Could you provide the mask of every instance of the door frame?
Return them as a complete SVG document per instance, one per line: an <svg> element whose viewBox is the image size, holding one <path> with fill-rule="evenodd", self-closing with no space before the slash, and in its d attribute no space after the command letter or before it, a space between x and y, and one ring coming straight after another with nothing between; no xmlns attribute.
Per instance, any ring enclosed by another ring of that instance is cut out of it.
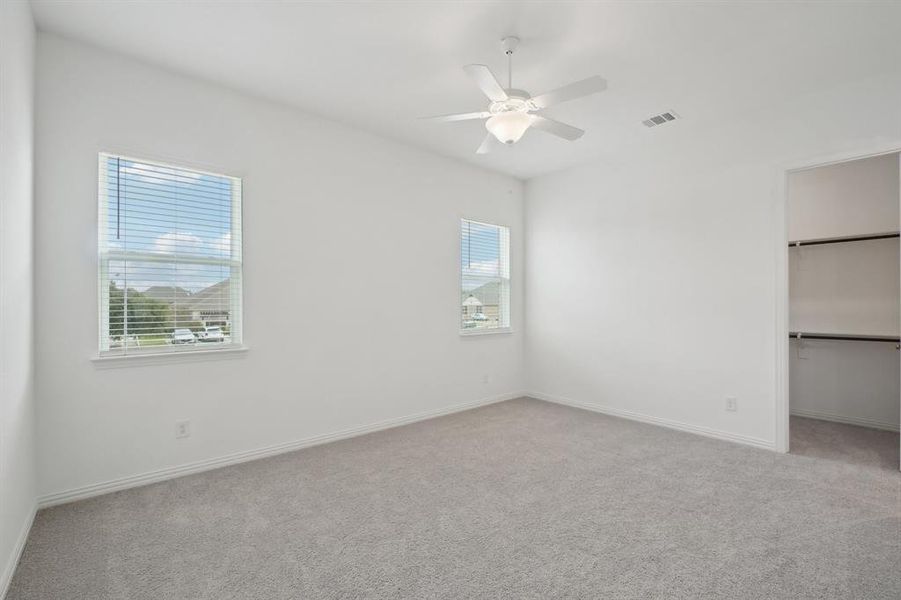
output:
<svg viewBox="0 0 901 600"><path fill-rule="evenodd" d="M899 173L901 173L901 140L888 142L875 142L856 149L810 157L780 164L775 177L776 197L775 207L776 243L775 254L776 262L775 277L775 328L776 344L774 450L785 454L790 451L789 406L789 302L788 203L788 176L795 172L899 152ZM901 215L901 194L899 194L899 215ZM901 460L901 446L899 446L899 460Z"/></svg>

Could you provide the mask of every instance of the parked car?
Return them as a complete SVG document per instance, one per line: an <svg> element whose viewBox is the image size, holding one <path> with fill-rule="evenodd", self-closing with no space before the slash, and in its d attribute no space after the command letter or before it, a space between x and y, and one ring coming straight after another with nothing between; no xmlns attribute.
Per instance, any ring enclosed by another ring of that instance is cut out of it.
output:
<svg viewBox="0 0 901 600"><path fill-rule="evenodd" d="M186 328L180 328L174 330L171 336L170 341L171 344L178 344L195 343L196 339L195 336L191 330Z"/></svg>
<svg viewBox="0 0 901 600"><path fill-rule="evenodd" d="M225 341L225 335L223 332L221 327L217 326L211 326L209 327L205 327L204 331L200 332L199 336L199 341L204 342L221 342Z"/></svg>

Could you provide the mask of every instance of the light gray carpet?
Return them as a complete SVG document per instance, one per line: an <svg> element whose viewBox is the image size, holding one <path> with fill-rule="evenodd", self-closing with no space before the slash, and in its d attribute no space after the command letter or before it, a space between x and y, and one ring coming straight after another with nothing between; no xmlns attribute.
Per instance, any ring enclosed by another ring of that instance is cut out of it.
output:
<svg viewBox="0 0 901 600"><path fill-rule="evenodd" d="M39 513L7 600L394 598L787 598L898 599L901 595L901 479L897 472L796 455L783 455L532 400L520 399L408 426L46 510Z"/></svg>
<svg viewBox="0 0 901 600"><path fill-rule="evenodd" d="M891 471L899 471L899 433L792 416L790 420L790 447L793 454L826 459L866 467L876 467Z"/></svg>

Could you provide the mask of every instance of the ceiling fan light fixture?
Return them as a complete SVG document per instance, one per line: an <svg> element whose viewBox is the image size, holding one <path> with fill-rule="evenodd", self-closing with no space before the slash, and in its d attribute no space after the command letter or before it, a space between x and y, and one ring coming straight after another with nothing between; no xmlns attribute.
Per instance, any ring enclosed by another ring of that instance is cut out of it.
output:
<svg viewBox="0 0 901 600"><path fill-rule="evenodd" d="M527 112L512 111L496 114L486 121L486 129L500 141L505 144L514 144L520 139L532 123L532 118Z"/></svg>
<svg viewBox="0 0 901 600"><path fill-rule="evenodd" d="M493 137L505 145L511 145L519 141L527 129L534 128L569 141L575 141L583 135L585 131L547 117L540 113L551 106L604 91L607 82L598 75L569 84L534 97L525 90L513 87L512 68L512 56L519 42L518 38L510 36L503 39L502 44L508 63L507 87L502 86L490 68L483 64L469 64L463 68L490 102L486 111L440 115L429 119L447 122L487 119L485 124L488 132L475 153L481 155L488 153L494 144Z"/></svg>

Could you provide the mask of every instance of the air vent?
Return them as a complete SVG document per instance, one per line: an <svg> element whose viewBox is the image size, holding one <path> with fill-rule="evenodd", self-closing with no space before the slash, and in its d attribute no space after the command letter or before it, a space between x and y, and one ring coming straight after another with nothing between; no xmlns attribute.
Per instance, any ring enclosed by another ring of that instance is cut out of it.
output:
<svg viewBox="0 0 901 600"><path fill-rule="evenodd" d="M678 118L677 112L669 111L651 117L641 122L649 128L665 124Z"/></svg>

